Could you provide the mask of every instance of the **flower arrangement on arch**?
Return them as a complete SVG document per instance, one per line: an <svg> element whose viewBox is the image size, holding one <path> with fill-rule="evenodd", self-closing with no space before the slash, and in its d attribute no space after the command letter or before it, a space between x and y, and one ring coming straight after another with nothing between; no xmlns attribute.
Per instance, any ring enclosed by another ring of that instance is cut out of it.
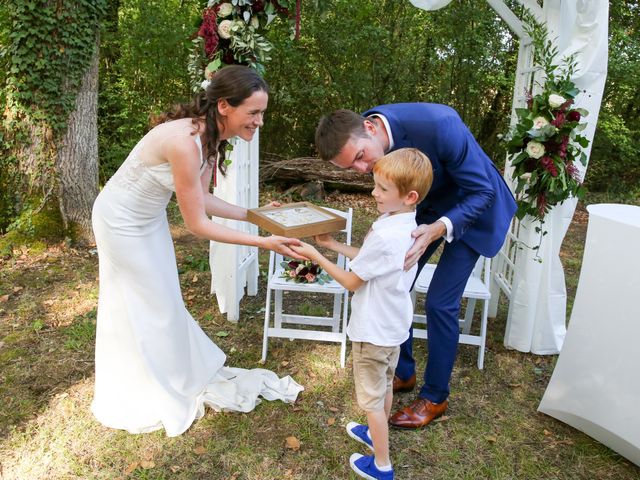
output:
<svg viewBox="0 0 640 480"><path fill-rule="evenodd" d="M267 28L277 17L290 21L292 29L292 37L299 35L300 12L300 0L209 0L202 14L202 22L193 42L193 49L189 59L188 70L192 79L192 87L194 92L206 87L212 74L224 65L237 64L248 65L257 70L260 74L264 74L264 64L270 60L270 52L274 46L263 36ZM296 9L292 14L292 7Z"/></svg>
<svg viewBox="0 0 640 480"><path fill-rule="evenodd" d="M558 53L557 47L548 38L546 26L529 19L525 28L533 41L536 67L544 71L544 82L539 93L533 95L527 91L527 107L516 109L517 121L505 138L513 167L512 177L516 182L517 218L521 219L529 215L542 222L552 207L571 197L583 198L584 192L581 175L577 162L585 166L587 158L583 150L590 141L580 133L588 126L580 120L588 114L586 110L573 107L575 98L580 92L571 79L576 69L575 55L563 58L559 65L554 63Z"/></svg>
<svg viewBox="0 0 640 480"><path fill-rule="evenodd" d="M322 285L331 281L332 279L328 274L324 272L318 264L312 261L308 260L301 261L297 260L286 260L281 262L282 270L281 278L298 283L318 283Z"/></svg>

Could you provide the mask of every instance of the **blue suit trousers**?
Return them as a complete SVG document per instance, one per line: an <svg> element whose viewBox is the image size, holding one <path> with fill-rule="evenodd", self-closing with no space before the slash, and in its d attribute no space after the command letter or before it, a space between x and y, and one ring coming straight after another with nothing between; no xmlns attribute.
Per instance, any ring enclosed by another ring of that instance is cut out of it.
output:
<svg viewBox="0 0 640 480"><path fill-rule="evenodd" d="M479 257L478 253L460 240L445 244L443 251L434 273L425 302L425 308L427 319L428 345L428 357L424 377L424 383L418 396L439 404L449 396L449 383L456 357L459 337L459 317L462 295L467 281ZM406 380L416 372L416 364L413 354L413 329L411 329L409 338L402 344L396 374L399 378ZM419 261L419 271L435 251L442 240L432 243Z"/></svg>

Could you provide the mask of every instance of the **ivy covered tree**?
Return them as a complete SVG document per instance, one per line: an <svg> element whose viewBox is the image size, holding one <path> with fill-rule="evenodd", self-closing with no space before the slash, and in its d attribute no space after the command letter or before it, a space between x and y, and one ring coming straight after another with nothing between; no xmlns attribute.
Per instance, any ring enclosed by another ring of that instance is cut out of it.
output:
<svg viewBox="0 0 640 480"><path fill-rule="evenodd" d="M15 0L5 7L10 28L2 54L7 68L3 101L5 105L0 142L3 172L0 182L3 188L0 201L0 229L27 232L36 228L40 215L56 219L66 234L84 243L91 240L91 207L98 190L97 108L99 31L107 0ZM56 229L56 225L49 222L49 229Z"/></svg>

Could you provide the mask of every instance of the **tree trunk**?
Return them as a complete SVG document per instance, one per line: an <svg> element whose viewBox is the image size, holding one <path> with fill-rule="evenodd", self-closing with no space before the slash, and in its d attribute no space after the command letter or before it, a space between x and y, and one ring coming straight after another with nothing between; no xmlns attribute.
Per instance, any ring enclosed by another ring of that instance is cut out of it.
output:
<svg viewBox="0 0 640 480"><path fill-rule="evenodd" d="M271 155L266 155L261 160L259 177L261 182L279 184L286 187L313 181L320 181L324 184L325 190L336 189L341 191L370 192L373 188L373 175L361 173L350 170L341 169L326 161L313 157L305 157L290 159L280 159Z"/></svg>
<svg viewBox="0 0 640 480"><path fill-rule="evenodd" d="M99 37L96 37L95 49L91 64L84 76L76 101L75 108L69 118L67 131L58 151L56 164L59 181L58 197L65 230L70 229L78 242L88 244L94 243L91 221L92 205L98 193L98 142L97 119L99 44Z"/></svg>

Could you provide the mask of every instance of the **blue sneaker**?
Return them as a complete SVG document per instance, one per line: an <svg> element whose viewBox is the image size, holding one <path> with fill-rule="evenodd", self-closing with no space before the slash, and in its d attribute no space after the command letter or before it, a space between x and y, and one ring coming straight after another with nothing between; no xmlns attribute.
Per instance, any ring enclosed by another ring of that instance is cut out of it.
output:
<svg viewBox="0 0 640 480"><path fill-rule="evenodd" d="M346 430L349 436L355 440L366 445L373 451L373 446L372 441L368 434L369 430L367 426L359 424L355 422L349 422L346 426Z"/></svg>
<svg viewBox="0 0 640 480"><path fill-rule="evenodd" d="M350 465L353 471L360 476L366 479L373 480L394 480L394 473L393 469L386 471L382 471L377 468L374 461L374 456L364 456L355 452L350 458Z"/></svg>

